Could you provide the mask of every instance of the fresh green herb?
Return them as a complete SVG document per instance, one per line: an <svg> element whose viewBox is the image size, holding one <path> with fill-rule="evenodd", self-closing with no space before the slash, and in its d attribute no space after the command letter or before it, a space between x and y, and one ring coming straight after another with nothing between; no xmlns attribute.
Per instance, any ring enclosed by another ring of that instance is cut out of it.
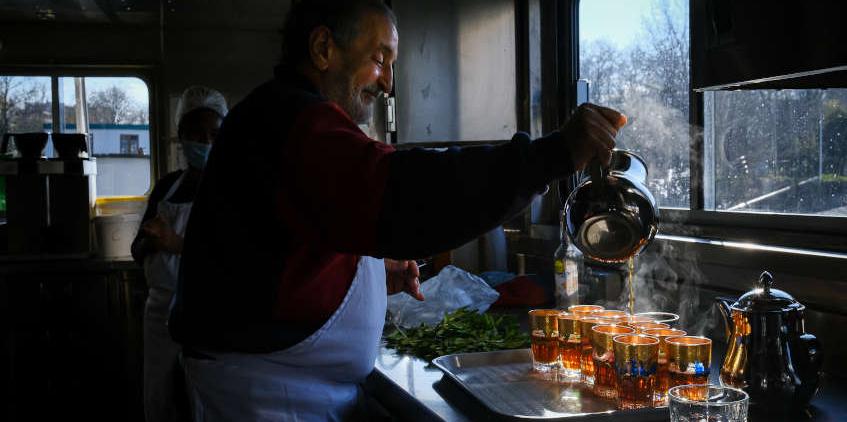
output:
<svg viewBox="0 0 847 422"><path fill-rule="evenodd" d="M436 357L444 355L458 353L491 351L509 349L527 348L530 344L530 336L521 330L514 315L500 315L480 314L470 309L462 308L445 315L444 319L435 326L427 326L422 323L419 327L404 330L400 328L386 336L387 347L395 349L401 353L411 354L429 362Z"/></svg>

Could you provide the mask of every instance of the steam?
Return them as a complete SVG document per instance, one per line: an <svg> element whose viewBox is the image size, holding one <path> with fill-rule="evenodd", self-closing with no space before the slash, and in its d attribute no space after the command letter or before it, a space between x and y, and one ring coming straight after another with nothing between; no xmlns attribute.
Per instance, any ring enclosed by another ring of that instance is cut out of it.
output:
<svg viewBox="0 0 847 422"><path fill-rule="evenodd" d="M690 163L690 136L702 136L702 129L688 124L688 116L680 109L668 104L655 96L635 91L624 99L620 107L629 118L629 122L621 131L617 138L618 147L631 150L641 156L648 166L648 187L660 206L683 207L688 206L690 168L696 163Z"/></svg>
<svg viewBox="0 0 847 422"><path fill-rule="evenodd" d="M689 335L708 335L719 322L719 316L712 301L701 298L700 287L706 283L706 279L696 263L687 256L683 257L677 247L671 244L664 244L660 253L647 253L635 257L635 269L633 278L635 298L634 311L639 312L657 311L674 313L680 316L678 327L688 332ZM612 296L596 302L608 309L627 310L629 295L626 264L619 271L615 271L615 277L609 279L603 289ZM611 287L608 283L619 285L619 290Z"/></svg>

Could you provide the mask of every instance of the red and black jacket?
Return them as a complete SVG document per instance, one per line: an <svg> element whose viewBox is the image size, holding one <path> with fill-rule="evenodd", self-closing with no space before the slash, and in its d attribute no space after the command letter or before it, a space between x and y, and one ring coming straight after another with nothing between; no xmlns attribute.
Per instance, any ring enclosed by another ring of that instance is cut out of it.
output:
<svg viewBox="0 0 847 422"><path fill-rule="evenodd" d="M279 73L275 79L257 88L227 115L213 148L188 222L177 292L170 323L172 337L188 346L222 351L269 352L293 346L321 327L345 297L361 255L402 259L420 258L458 247L516 215L549 182L567 176L573 169L565 145L556 134L532 142L527 135L519 133L508 143L497 146L454 148L438 151L419 148L401 151L368 138L337 104L325 100L305 78Z"/></svg>

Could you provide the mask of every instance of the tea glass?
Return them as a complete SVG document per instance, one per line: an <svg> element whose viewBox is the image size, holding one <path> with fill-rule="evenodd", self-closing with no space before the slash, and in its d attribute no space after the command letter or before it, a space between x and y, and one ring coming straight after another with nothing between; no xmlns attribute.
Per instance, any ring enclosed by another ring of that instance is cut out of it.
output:
<svg viewBox="0 0 847 422"><path fill-rule="evenodd" d="M668 345L666 340L671 337L676 337L685 336L687 332L677 329L659 328L657 329L648 329L643 331L644 334L653 336L659 339L658 363L658 367L656 383L656 387L654 391L654 406L667 406L667 392L670 387L667 352Z"/></svg>
<svg viewBox="0 0 847 422"><path fill-rule="evenodd" d="M615 336L623 334L634 334L635 330L633 328L621 325L603 324L592 326L591 331L592 354L594 370L594 379L593 390L596 395L603 398L611 399L615 399L617 395L617 388L615 362L615 352L613 340Z"/></svg>
<svg viewBox="0 0 847 422"><path fill-rule="evenodd" d="M546 373L554 371L558 364L559 358L558 341L559 343L558 318L562 311L550 309L535 309L529 311L529 315L531 330L531 345L533 368L536 372Z"/></svg>
<svg viewBox="0 0 847 422"><path fill-rule="evenodd" d="M638 333L644 333L644 331L651 329L670 329L670 325L663 323L659 323L650 321L652 322L642 322L632 323L628 325L635 328Z"/></svg>
<svg viewBox="0 0 847 422"><path fill-rule="evenodd" d="M670 421L675 422L713 421L728 422L747 422L749 396L742 390L726 386L710 385L682 385L671 388L669 392L669 401Z"/></svg>
<svg viewBox="0 0 847 422"><path fill-rule="evenodd" d="M634 314L640 316L645 316L651 318L656 322L662 323L666 323L672 326L676 324L680 319L679 315L668 312L664 312L653 311L649 312L644 312Z"/></svg>
<svg viewBox="0 0 847 422"><path fill-rule="evenodd" d="M608 324L612 322L606 319L589 316L584 317L580 317L579 322L581 346L580 365L581 381L590 386L594 384L594 369L592 353L591 334L591 330L593 326L601 324Z"/></svg>
<svg viewBox="0 0 847 422"><path fill-rule="evenodd" d="M666 337L669 380L669 387L673 387L688 384L707 384L710 373L712 341L705 337L693 336Z"/></svg>
<svg viewBox="0 0 847 422"><path fill-rule="evenodd" d="M618 409L635 409L652 407L654 400L654 391L657 379L659 338L641 334L627 334L614 336L614 363L616 371Z"/></svg>
<svg viewBox="0 0 847 422"><path fill-rule="evenodd" d="M579 316L571 313L561 313L558 317L559 343L558 347L559 351L559 381L564 382L570 382L579 381L581 376L580 363L582 347L581 339L580 320Z"/></svg>
<svg viewBox="0 0 847 422"><path fill-rule="evenodd" d="M596 312L603 311L605 308L599 305L572 305L567 308L568 312L580 317L583 316L588 316Z"/></svg>

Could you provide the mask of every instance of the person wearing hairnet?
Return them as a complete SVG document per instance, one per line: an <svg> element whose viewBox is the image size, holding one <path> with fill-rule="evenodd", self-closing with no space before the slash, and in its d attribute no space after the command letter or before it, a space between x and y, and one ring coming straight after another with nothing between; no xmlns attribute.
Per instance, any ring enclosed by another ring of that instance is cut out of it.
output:
<svg viewBox="0 0 847 422"><path fill-rule="evenodd" d="M146 421L172 421L188 419L178 408L187 409L187 403L179 407L177 397L184 397L181 367L178 360L180 348L170 337L166 324L176 282L186 225L212 143L227 112L227 104L222 94L215 90L200 86L191 86L184 91L177 105L175 118L179 137L188 168L167 174L156 185L151 193L141 227L132 245L133 258L144 267L149 293L144 312L144 408Z"/></svg>

